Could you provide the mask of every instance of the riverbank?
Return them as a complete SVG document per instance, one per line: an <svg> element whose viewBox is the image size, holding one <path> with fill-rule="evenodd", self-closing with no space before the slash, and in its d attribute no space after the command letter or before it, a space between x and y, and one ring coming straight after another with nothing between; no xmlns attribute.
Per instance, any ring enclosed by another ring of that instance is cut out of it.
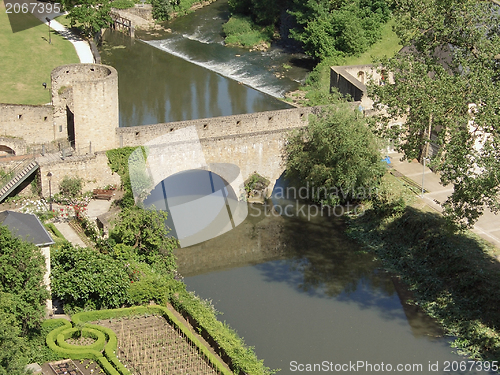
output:
<svg viewBox="0 0 500 375"><path fill-rule="evenodd" d="M440 322L448 335L457 337L452 345L471 358L478 360L498 360L500 356L500 315L498 311L498 301L500 297L500 264L495 257L495 248L471 232L459 233L453 232L441 215L433 210L418 209L413 205L400 210L384 210L372 208L368 209L363 216L348 219L348 235L363 244L366 250L372 253L383 262L386 269L401 277L415 296L414 303L422 308L426 313Z"/></svg>

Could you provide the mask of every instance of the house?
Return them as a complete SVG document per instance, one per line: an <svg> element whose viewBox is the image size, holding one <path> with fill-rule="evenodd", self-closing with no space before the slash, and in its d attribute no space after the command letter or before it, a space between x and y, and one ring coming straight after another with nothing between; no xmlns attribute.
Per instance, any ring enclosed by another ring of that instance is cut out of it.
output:
<svg viewBox="0 0 500 375"><path fill-rule="evenodd" d="M13 236L31 243L39 247L45 258L46 268L46 272L44 276L44 283L49 291L50 293L50 245L55 243L37 216L30 214L26 214L7 210L7 211L0 212L0 225L4 225L9 229ZM52 299L47 299L46 304L47 312L52 315Z"/></svg>

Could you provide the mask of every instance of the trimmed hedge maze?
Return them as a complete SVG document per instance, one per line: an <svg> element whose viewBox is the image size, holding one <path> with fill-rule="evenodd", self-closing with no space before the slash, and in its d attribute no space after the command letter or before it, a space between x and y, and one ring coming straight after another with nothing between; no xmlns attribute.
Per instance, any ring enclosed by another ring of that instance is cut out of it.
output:
<svg viewBox="0 0 500 375"><path fill-rule="evenodd" d="M185 325L179 321L171 311L165 307L156 306L142 306L120 309L92 311L79 313L72 316L72 325L69 321L62 319L52 319L51 325L61 325L50 332L46 338L47 346L63 358L78 359L90 359L96 361L108 375L131 375L130 371L120 362L116 355L117 345L117 337L114 330L87 322L141 315L156 315L161 316L175 329L181 332L188 342L197 348L198 353L207 360L217 373L225 375L232 375L233 373L225 367L217 357L211 353ZM65 341L71 338L81 337L94 339L94 342L88 345L74 345Z"/></svg>

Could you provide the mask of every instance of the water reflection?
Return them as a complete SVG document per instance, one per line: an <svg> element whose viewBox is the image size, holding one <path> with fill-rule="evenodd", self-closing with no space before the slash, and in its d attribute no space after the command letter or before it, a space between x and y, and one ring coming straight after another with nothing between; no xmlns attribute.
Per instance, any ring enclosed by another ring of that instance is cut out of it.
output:
<svg viewBox="0 0 500 375"><path fill-rule="evenodd" d="M103 63L114 67L118 70L119 87L120 126L133 126L229 115L290 108L288 104L204 68L191 63L138 40L133 40L121 33L110 30L105 34L105 41L100 50Z"/></svg>

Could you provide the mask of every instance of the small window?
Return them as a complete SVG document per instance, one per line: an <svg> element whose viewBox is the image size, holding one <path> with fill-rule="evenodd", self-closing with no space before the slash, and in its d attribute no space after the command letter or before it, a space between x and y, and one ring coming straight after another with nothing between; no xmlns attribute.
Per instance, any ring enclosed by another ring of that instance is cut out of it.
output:
<svg viewBox="0 0 500 375"><path fill-rule="evenodd" d="M62 125L60 125L59 128L59 132L62 132Z"/></svg>
<svg viewBox="0 0 500 375"><path fill-rule="evenodd" d="M44 121L47 121L48 119L48 117L46 116L44 116Z"/></svg>
<svg viewBox="0 0 500 375"><path fill-rule="evenodd" d="M93 72L96 70L93 68L89 69Z"/></svg>
<svg viewBox="0 0 500 375"><path fill-rule="evenodd" d="M204 124L203 128L206 130L207 128L208 130L208 124Z"/></svg>
<svg viewBox="0 0 500 375"><path fill-rule="evenodd" d="M268 118L268 121L272 121L273 119L272 115L271 117Z"/></svg>
<svg viewBox="0 0 500 375"><path fill-rule="evenodd" d="M22 119L22 114L20 114L18 115L17 116L18 119Z"/></svg>
<svg viewBox="0 0 500 375"><path fill-rule="evenodd" d="M237 126L241 125L241 121L237 121L236 124Z"/></svg>
<svg viewBox="0 0 500 375"><path fill-rule="evenodd" d="M175 128L170 128L170 132L172 132L174 129Z"/></svg>
<svg viewBox="0 0 500 375"><path fill-rule="evenodd" d="M304 113L301 113L300 116L301 120L304 116Z"/></svg>
<svg viewBox="0 0 500 375"><path fill-rule="evenodd" d="M136 132L135 135L138 136L139 136L139 132Z"/></svg>

